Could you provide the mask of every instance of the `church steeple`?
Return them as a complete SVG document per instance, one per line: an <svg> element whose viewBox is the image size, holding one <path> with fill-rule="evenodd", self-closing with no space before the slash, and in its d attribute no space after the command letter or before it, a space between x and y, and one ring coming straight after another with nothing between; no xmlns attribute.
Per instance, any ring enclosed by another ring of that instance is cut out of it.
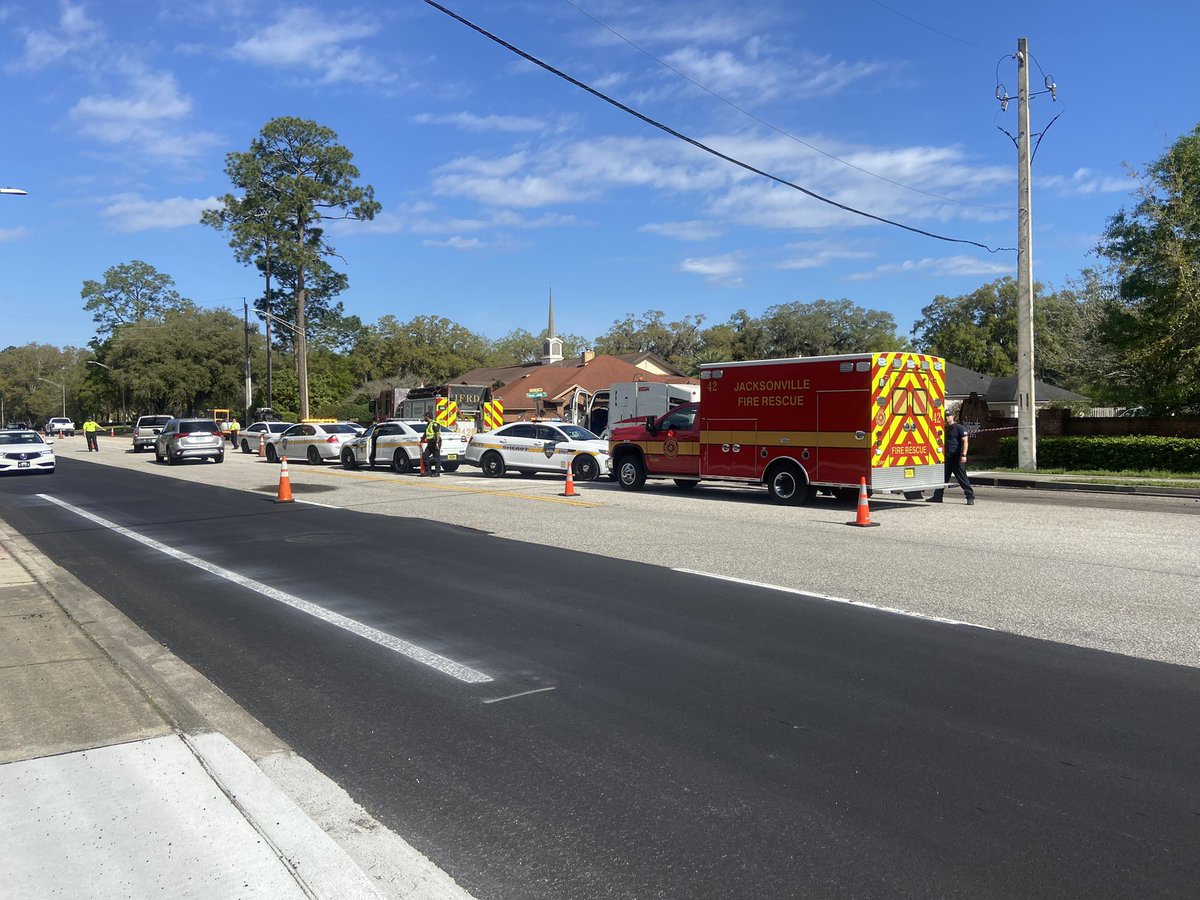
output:
<svg viewBox="0 0 1200 900"><path fill-rule="evenodd" d="M547 337L543 342L543 352L541 363L546 365L558 362L563 359L562 341L556 336L554 316L553 295L551 287L549 298L549 312Z"/></svg>

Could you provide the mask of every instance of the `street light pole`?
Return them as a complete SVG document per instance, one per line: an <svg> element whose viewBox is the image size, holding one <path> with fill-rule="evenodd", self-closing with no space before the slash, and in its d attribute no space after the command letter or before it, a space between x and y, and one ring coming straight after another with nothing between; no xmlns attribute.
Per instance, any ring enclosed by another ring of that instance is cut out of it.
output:
<svg viewBox="0 0 1200 900"><path fill-rule="evenodd" d="M248 315L248 303L243 297L244 315L245 370L244 376L245 380L245 402L244 407L247 417L251 416L252 391Z"/></svg>
<svg viewBox="0 0 1200 900"><path fill-rule="evenodd" d="M62 417L66 419L66 403L65 394L66 390L65 385L37 375L38 380L44 381L51 384L59 387L62 391Z"/></svg>
<svg viewBox="0 0 1200 900"><path fill-rule="evenodd" d="M268 366L270 358L270 345L269 341L270 329L272 321L276 322L291 331L298 339L296 343L297 353L306 352L306 344L305 335L301 329L278 317L267 311L263 311L259 315L264 318L267 324L268 344ZM268 393L268 399L270 403L270 396Z"/></svg>
<svg viewBox="0 0 1200 900"><path fill-rule="evenodd" d="M124 425L128 420L125 398L125 391L123 374L123 370L118 370L108 365L95 360L88 360L86 364L99 366L115 374L121 391L121 421Z"/></svg>

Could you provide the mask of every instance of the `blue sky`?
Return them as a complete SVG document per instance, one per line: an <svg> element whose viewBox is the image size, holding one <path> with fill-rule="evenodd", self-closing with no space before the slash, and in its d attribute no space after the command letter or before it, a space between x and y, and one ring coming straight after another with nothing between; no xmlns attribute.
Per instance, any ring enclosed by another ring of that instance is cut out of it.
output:
<svg viewBox="0 0 1200 900"><path fill-rule="evenodd" d="M179 292L203 306L239 309L262 282L234 260L223 236L198 224L200 212L229 189L224 154L245 150L270 117L293 114L335 129L384 208L374 222L330 228L350 282L345 309L371 324L383 316L443 315L487 337L545 327L548 292L553 288L558 331L595 338L624 316L662 309L669 321L700 314L712 326L741 308L757 316L776 303L843 298L892 313L905 334L934 295L959 295L1015 270L1015 255L920 236L834 209L679 141L532 65L419 0L313 4L252 0L0 0L0 73L4 110L0 185L25 189L28 196L0 196L0 347L33 341L82 347L95 333L79 289L112 266L140 258L175 278ZM1059 94L1033 100L1033 131L1051 126L1034 159L1034 277L1058 286L1085 266L1106 218L1133 201L1125 163L1142 167L1200 121L1197 7L1193 2L1008 4L855 0L827 3L774 0L445 0L444 5L596 89L729 156L844 204L930 232L996 247L1015 247L1016 157L1016 103L1003 113L994 97L998 82L1017 95L1017 37L1029 38L1035 89L1050 74Z"/></svg>

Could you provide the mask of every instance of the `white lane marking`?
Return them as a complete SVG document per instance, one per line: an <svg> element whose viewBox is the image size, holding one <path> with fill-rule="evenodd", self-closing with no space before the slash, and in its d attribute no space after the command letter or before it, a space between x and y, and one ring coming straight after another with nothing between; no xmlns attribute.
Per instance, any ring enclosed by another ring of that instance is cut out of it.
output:
<svg viewBox="0 0 1200 900"><path fill-rule="evenodd" d="M166 555L259 593L373 642L466 683L481 683L494 681L490 676L394 636L385 633L268 585L245 577L142 535L49 495L40 494L36 496Z"/></svg>
<svg viewBox="0 0 1200 900"><path fill-rule="evenodd" d="M673 568L673 571L726 581L814 598L832 602L861 607L894 614L947 624L990 630L996 630L991 627L968 622L934 616L897 608L884 606L851 599L837 597L804 590L685 568Z"/></svg>
<svg viewBox="0 0 1200 900"><path fill-rule="evenodd" d="M482 700L483 705L517 698L529 695L556 690L554 686L536 689L500 697Z"/></svg>

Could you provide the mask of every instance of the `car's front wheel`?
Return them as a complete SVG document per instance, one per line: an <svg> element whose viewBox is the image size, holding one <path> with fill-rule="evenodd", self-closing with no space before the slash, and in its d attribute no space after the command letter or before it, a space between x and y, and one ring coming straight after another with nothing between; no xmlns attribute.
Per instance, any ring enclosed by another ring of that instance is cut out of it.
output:
<svg viewBox="0 0 1200 900"><path fill-rule="evenodd" d="M341 455L341 463L343 468L348 470L357 469L357 462L352 449L350 448L344 448Z"/></svg>
<svg viewBox="0 0 1200 900"><path fill-rule="evenodd" d="M600 466L595 457L588 454L581 454L575 458L573 465L574 478L581 481L594 481L599 477L600 471Z"/></svg>
<svg viewBox="0 0 1200 900"><path fill-rule="evenodd" d="M484 475L488 477L499 477L504 475L506 470L505 462L500 454L495 451L490 451L485 453L481 460L481 469Z"/></svg>
<svg viewBox="0 0 1200 900"><path fill-rule="evenodd" d="M399 474L408 474L412 469L412 462L406 451L402 448L397 448L393 454L392 463L392 467L395 472Z"/></svg>
<svg viewBox="0 0 1200 900"><path fill-rule="evenodd" d="M279 456L277 450L273 445L267 445L266 452L266 458L270 464L279 462Z"/></svg>

